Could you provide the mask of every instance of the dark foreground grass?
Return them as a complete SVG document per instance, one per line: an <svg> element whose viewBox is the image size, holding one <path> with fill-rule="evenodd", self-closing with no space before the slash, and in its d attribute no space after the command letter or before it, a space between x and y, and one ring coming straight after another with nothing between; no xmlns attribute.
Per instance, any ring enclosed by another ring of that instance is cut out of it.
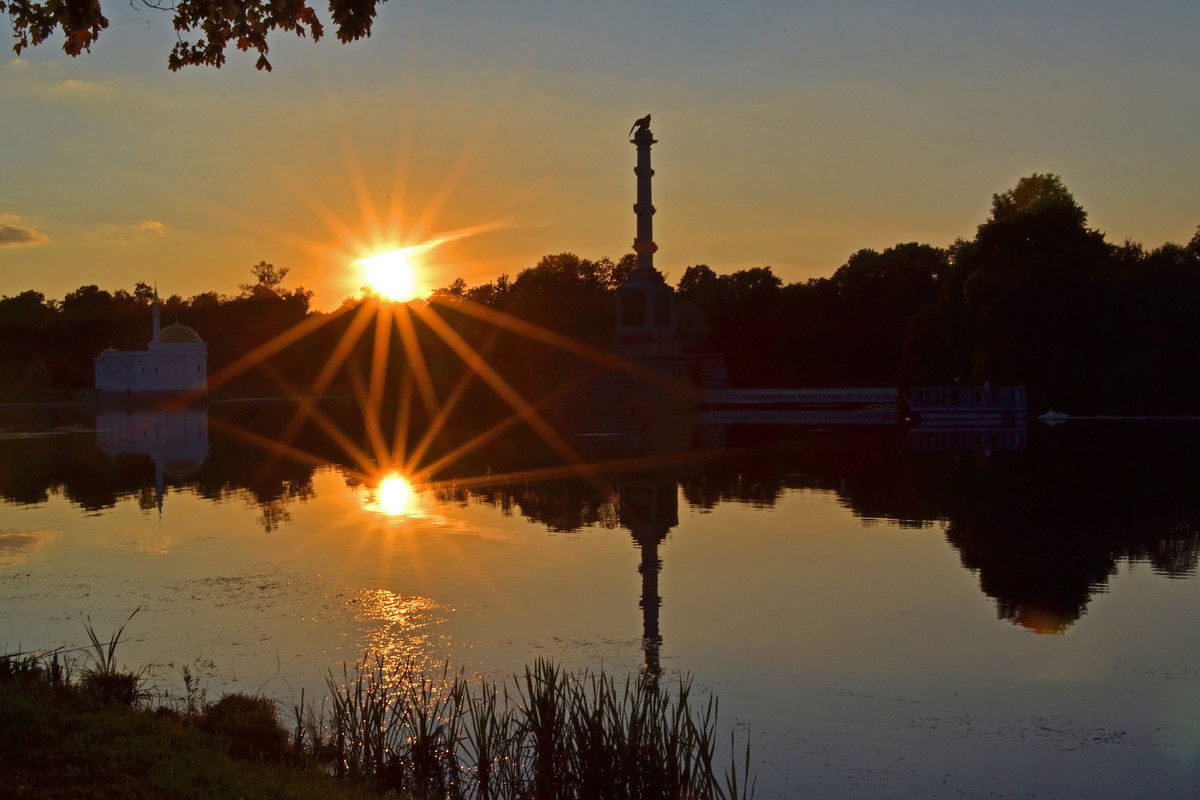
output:
<svg viewBox="0 0 1200 800"><path fill-rule="evenodd" d="M41 669L28 658L0 660L0 796L7 798L91 798L132 800L174 798L182 800L218 798L342 798L356 800L379 797L365 785L339 781L316 769L300 769L278 760L275 764L244 752L231 755L228 740L222 733L203 731L204 714L150 709L142 703L130 705L106 692L104 682L56 679L49 669Z"/></svg>
<svg viewBox="0 0 1200 800"><path fill-rule="evenodd" d="M462 800L748 800L754 785L746 782L749 748L719 776L715 764L716 699L692 703L690 682L681 677L672 689L660 686L658 675L643 674L618 683L601 672L576 675L541 660L507 684L473 683L444 669L432 677L410 664L388 665L376 657L328 678L329 704L296 706L290 733L279 721L273 700L232 693L213 703L198 703L190 680L186 699L152 698L144 689L144 675L118 667L114 655L120 631L104 646L89 628L93 648L83 662L64 662L61 653L0 655L0 796L18 798L372 798Z"/></svg>

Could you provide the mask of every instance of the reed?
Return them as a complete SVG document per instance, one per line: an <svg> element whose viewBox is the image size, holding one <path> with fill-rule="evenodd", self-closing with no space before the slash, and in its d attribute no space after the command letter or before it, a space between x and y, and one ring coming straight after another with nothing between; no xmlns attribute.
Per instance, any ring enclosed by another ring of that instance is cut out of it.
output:
<svg viewBox="0 0 1200 800"><path fill-rule="evenodd" d="M141 609L140 605L131 612L124 623L111 635L106 643L101 641L91 623L90 617L86 618L85 628L91 644L87 654L90 664L81 672L81 685L103 699L125 705L132 706L148 696L145 687L146 667L136 672L117 667L116 652L125 628Z"/></svg>
<svg viewBox="0 0 1200 800"><path fill-rule="evenodd" d="M296 707L295 757L323 764L334 773L366 781L377 788L421 798L460 800L572 800L601 797L611 800L745 800L753 795L753 783L748 783L749 743L740 772L736 760L721 777L715 767L717 703L711 696L701 703L693 701L691 680L683 675L671 690L662 686L657 675L645 673L619 684L605 672L574 674L549 661L539 660L502 685L471 681L443 665L440 675L428 675L409 662L388 667L378 655L342 669L341 682L330 672L331 718L325 726L316 726L317 710Z"/></svg>
<svg viewBox="0 0 1200 800"><path fill-rule="evenodd" d="M739 766L736 741L731 733L731 765L720 777L714 762L718 707L714 696L698 702L692 697L692 680L684 675L667 687L656 673L645 672L618 682L602 671L575 674L541 658L504 683L471 682L462 672L452 673L447 662L431 675L410 661L391 664L377 654L326 676L328 695L318 706L301 699L293 709L294 726L290 738L277 721L275 705L266 698L234 694L209 705L191 670L184 670L183 723L220 738L225 752L236 759L291 764L308 772L314 767L373 790L416 800L684 800L748 800L754 793L748 741ZM143 674L119 667L116 655L125 624L104 643L86 622L91 647L71 660L67 650L0 655L0 681L84 691L131 706L145 700ZM75 673L77 661L88 665Z"/></svg>
<svg viewBox="0 0 1200 800"><path fill-rule="evenodd" d="M68 685L72 680L74 673L74 661L66 659L65 652L61 647L50 651L39 651L33 652L19 651L0 655L0 681L10 681L28 684L41 684L57 687Z"/></svg>

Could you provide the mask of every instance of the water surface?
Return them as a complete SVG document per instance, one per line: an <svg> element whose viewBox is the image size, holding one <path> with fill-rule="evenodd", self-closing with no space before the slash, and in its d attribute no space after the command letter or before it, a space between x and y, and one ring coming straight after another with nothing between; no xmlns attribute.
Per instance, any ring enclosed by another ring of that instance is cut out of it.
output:
<svg viewBox="0 0 1200 800"><path fill-rule="evenodd" d="M215 406L189 416L164 419L69 412L8 414L0 445L0 650L81 645L87 617L101 634L114 630L137 608L119 651L130 666L150 665L154 685L179 692L183 665L201 674L211 697L232 689L264 693L288 704L323 691L325 674L372 651L502 679L538 657L624 675L658 665L667 679L683 671L720 699L720 726L750 737L760 796L1182 796L1200 789L1200 645L1190 631L1200 591L1195 575L1200 548L1195 429L1146 424L1033 428L1012 447L961 450L896 429L737 428L697 433L695 451L577 478L531 479L545 456L535 444L497 442L448 467L397 511L374 476L315 434L299 434L293 456L264 453L246 429L269 440L286 415L270 408Z"/></svg>

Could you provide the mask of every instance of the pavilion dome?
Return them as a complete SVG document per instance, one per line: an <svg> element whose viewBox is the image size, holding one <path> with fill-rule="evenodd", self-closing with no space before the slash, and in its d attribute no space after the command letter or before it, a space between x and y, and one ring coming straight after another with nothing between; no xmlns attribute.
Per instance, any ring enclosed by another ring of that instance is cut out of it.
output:
<svg viewBox="0 0 1200 800"><path fill-rule="evenodd" d="M202 343L203 341L195 330L185 325L175 323L162 328L159 334L159 342L164 343Z"/></svg>
<svg viewBox="0 0 1200 800"><path fill-rule="evenodd" d="M102 356L106 355L115 354L119 352L118 350L111 346L109 346L102 350L100 354Z"/></svg>

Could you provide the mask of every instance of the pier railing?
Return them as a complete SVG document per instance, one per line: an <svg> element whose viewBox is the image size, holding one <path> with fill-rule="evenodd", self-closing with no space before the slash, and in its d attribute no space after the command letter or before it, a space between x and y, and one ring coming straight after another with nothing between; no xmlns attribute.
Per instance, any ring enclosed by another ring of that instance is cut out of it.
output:
<svg viewBox="0 0 1200 800"><path fill-rule="evenodd" d="M827 389L735 389L711 390L704 392L701 400L702 406L735 408L741 406L769 407L802 406L850 407L855 406L896 406L898 396L895 388L831 388Z"/></svg>
<svg viewBox="0 0 1200 800"><path fill-rule="evenodd" d="M1007 386L995 387L985 386L974 386L915 387L905 392L904 396L910 409L931 409L946 410L979 408L1011 411L1024 413L1026 409L1026 395L1024 386Z"/></svg>

